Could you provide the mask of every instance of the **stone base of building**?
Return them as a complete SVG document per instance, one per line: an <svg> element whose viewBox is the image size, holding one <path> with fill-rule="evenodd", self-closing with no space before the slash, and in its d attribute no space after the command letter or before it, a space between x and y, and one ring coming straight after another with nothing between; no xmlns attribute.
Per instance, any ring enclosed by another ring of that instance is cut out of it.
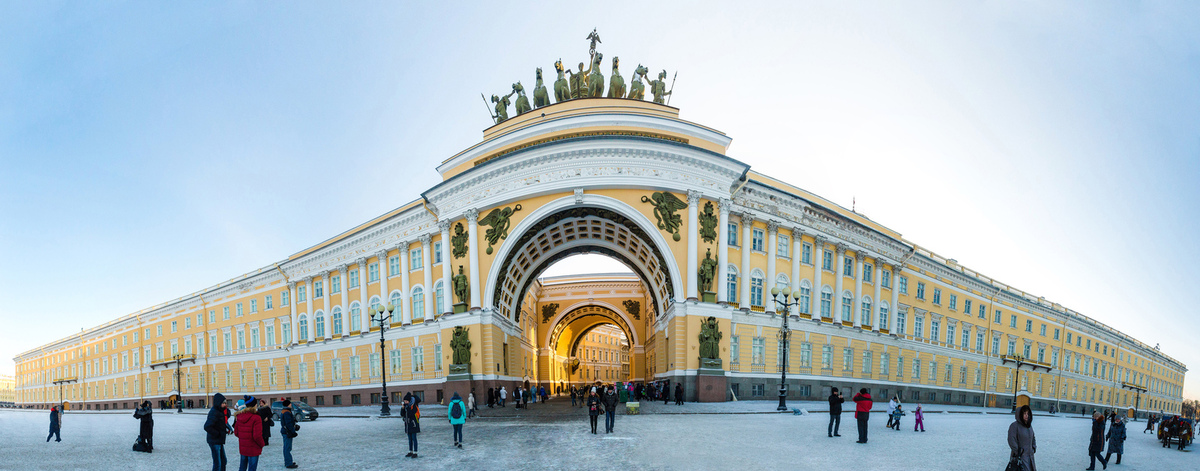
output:
<svg viewBox="0 0 1200 471"><path fill-rule="evenodd" d="M471 392L473 391L474 383L469 374L464 375L454 375L448 376L443 386L445 401L447 405L456 392L465 403ZM480 398L477 394L476 400L479 404Z"/></svg>
<svg viewBox="0 0 1200 471"><path fill-rule="evenodd" d="M723 402L727 400L728 381L724 371L720 370L701 368L698 372L696 379L697 398L698 402Z"/></svg>

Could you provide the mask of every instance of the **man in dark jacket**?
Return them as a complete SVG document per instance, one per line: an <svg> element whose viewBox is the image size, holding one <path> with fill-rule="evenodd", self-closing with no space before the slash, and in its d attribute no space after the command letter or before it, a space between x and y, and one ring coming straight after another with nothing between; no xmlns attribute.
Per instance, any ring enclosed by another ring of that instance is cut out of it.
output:
<svg viewBox="0 0 1200 471"><path fill-rule="evenodd" d="M61 442L60 432L61 416L57 406L52 406L50 413L50 419L49 434L45 442L49 442L51 437L55 437L55 442Z"/></svg>
<svg viewBox="0 0 1200 471"><path fill-rule="evenodd" d="M270 432L271 428L274 424L272 407L264 400L260 400L258 405L257 412L262 421L262 435L264 446L269 445Z"/></svg>
<svg viewBox="0 0 1200 471"><path fill-rule="evenodd" d="M675 399L676 405L683 405L683 389L681 384L677 383L675 387Z"/></svg>
<svg viewBox="0 0 1200 471"><path fill-rule="evenodd" d="M213 396L213 406L208 413L206 421L203 427L207 435L207 440L213 461L212 471L225 471L227 462L225 451L225 445L226 435L230 432L225 413L227 406L225 398L222 394L218 393Z"/></svg>
<svg viewBox="0 0 1200 471"><path fill-rule="evenodd" d="M1108 460L1100 454L1104 452L1105 422L1103 415L1099 411L1094 411L1092 419L1092 431L1088 449L1090 460L1090 467L1086 470L1095 470L1094 465L1098 459L1101 463L1103 468L1106 469Z"/></svg>
<svg viewBox="0 0 1200 471"><path fill-rule="evenodd" d="M151 453L153 449L152 441L153 435L152 405L149 401L145 401L135 410L134 417L140 420L139 436L138 440L142 446L140 451Z"/></svg>
<svg viewBox="0 0 1200 471"><path fill-rule="evenodd" d="M844 398L837 387L831 388L831 394L828 399L829 407L830 419L827 432L829 437L841 437L838 433L840 426L840 419Z"/></svg>
<svg viewBox="0 0 1200 471"><path fill-rule="evenodd" d="M861 388L859 393L852 398L856 405L855 417L858 425L859 439L856 443L864 444L867 443L868 428L867 428L869 413L873 405L872 398L865 388Z"/></svg>
<svg viewBox="0 0 1200 471"><path fill-rule="evenodd" d="M291 409L291 401L286 399L282 401L281 422L281 433L283 441L283 453L285 468L293 469L299 467L294 461L291 452L294 438L298 435L297 432L301 427L296 422L295 417Z"/></svg>
<svg viewBox="0 0 1200 471"><path fill-rule="evenodd" d="M606 388L606 392L603 398L603 402L605 407L606 425L606 433L612 433L614 429L616 408L618 404L618 396L614 388L610 387Z"/></svg>

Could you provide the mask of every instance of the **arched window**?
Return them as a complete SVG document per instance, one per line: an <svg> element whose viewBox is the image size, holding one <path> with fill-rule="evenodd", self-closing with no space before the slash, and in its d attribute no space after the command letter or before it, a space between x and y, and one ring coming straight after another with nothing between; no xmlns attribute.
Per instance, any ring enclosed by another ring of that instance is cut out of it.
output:
<svg viewBox="0 0 1200 471"><path fill-rule="evenodd" d="M393 308L393 314L397 320L402 319L402 312L403 296L400 291L392 291L389 302Z"/></svg>
<svg viewBox="0 0 1200 471"><path fill-rule="evenodd" d="M737 287L738 277L738 273L737 269L734 265L730 265L726 268L728 272L727 277L727 298L729 303L737 303L737 297L738 291Z"/></svg>
<svg viewBox="0 0 1200 471"><path fill-rule="evenodd" d="M889 328L888 320L889 312L889 302L880 300L879 324L878 328Z"/></svg>
<svg viewBox="0 0 1200 471"><path fill-rule="evenodd" d="M412 289L411 301L412 303L412 317L414 321L424 318L425 309L423 288L420 285Z"/></svg>
<svg viewBox="0 0 1200 471"><path fill-rule="evenodd" d="M810 306L811 300L811 283L807 280L802 280L799 289L800 293L799 306L799 313L811 314L811 310Z"/></svg>
<svg viewBox="0 0 1200 471"><path fill-rule="evenodd" d="M861 303L860 320L859 319L860 325L866 326L868 325L872 325L871 313L872 299L868 296L864 296Z"/></svg>
<svg viewBox="0 0 1200 471"><path fill-rule="evenodd" d="M789 277L785 274L778 274L776 278L774 286L778 288L783 292L791 292Z"/></svg>
<svg viewBox="0 0 1200 471"><path fill-rule="evenodd" d="M751 274L750 299L750 304L753 306L763 306L763 291L764 275L762 271L758 269L754 269Z"/></svg>
<svg viewBox="0 0 1200 471"><path fill-rule="evenodd" d="M841 320L845 322L850 322L852 319L852 313L853 295L848 289L842 293L841 314Z"/></svg>
<svg viewBox="0 0 1200 471"><path fill-rule="evenodd" d="M362 330L361 308L359 303L356 301L350 304L350 328L351 332L356 332Z"/></svg>
<svg viewBox="0 0 1200 471"><path fill-rule="evenodd" d="M299 342L306 342L308 339L308 320L306 314L301 314L298 319L299 327Z"/></svg>
<svg viewBox="0 0 1200 471"><path fill-rule="evenodd" d="M317 339L325 338L325 317L322 311L318 310L314 315L314 338Z"/></svg>
<svg viewBox="0 0 1200 471"><path fill-rule="evenodd" d="M332 331L333 335L343 335L342 319L343 320L342 312L340 307L334 307L332 310L331 320L332 326Z"/></svg>
<svg viewBox="0 0 1200 471"><path fill-rule="evenodd" d="M832 317L832 307L833 289L828 285L823 285L821 293L821 306L820 311L821 317L826 318Z"/></svg>
<svg viewBox="0 0 1200 471"><path fill-rule="evenodd" d="M444 297L443 281L439 280L439 281L435 283L435 315L439 315L445 312L444 307L445 305L443 301Z"/></svg>

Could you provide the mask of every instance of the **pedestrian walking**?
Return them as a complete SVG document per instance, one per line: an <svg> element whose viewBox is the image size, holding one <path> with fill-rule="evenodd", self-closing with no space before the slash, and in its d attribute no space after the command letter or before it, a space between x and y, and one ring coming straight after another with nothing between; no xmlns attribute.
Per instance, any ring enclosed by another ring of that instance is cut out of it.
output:
<svg viewBox="0 0 1200 471"><path fill-rule="evenodd" d="M601 402L597 395L594 386L590 391L590 392L586 402L590 419L591 431L592 434L596 434L598 416L600 412Z"/></svg>
<svg viewBox="0 0 1200 471"><path fill-rule="evenodd" d="M571 406L573 407L577 406L577 393L576 388L572 387L570 388Z"/></svg>
<svg viewBox="0 0 1200 471"><path fill-rule="evenodd" d="M1036 436L1031 426L1032 414L1029 405L1024 405L1018 410L1015 420L1010 426L1007 435L1007 440L1010 447L1010 457L1023 462L1027 471L1036 471L1034 456L1036 449Z"/></svg>
<svg viewBox="0 0 1200 471"><path fill-rule="evenodd" d="M548 395L546 390L544 386L541 386L539 389L543 404L547 401L548 397Z"/></svg>
<svg viewBox="0 0 1200 471"><path fill-rule="evenodd" d="M50 418L49 433L45 442L49 442L51 437L54 437L56 442L61 442L60 430L61 428L61 413L59 410L58 406L52 406L50 413Z"/></svg>
<svg viewBox="0 0 1200 471"><path fill-rule="evenodd" d="M873 405L872 399L866 388L861 388L858 394L853 397L853 400L856 404L856 409L855 416L858 424L859 440L855 443L867 444L868 436L867 424L868 426L869 413Z"/></svg>
<svg viewBox="0 0 1200 471"><path fill-rule="evenodd" d="M659 390L665 406L669 404L670 396L669 392L670 390L669 384L664 383L659 385L661 389Z"/></svg>
<svg viewBox="0 0 1200 471"><path fill-rule="evenodd" d="M220 393L216 393L213 397L212 407L209 411L206 421L203 427L207 435L206 441L209 446L213 462L212 471L225 471L227 463L225 448L226 436L231 432L226 421L227 406L225 397Z"/></svg>
<svg viewBox="0 0 1200 471"><path fill-rule="evenodd" d="M262 436L263 422L257 411L257 399L247 396L247 398L237 403L237 413L235 417L234 432L239 442L238 446L240 458L239 471L256 471L259 458L264 444Z"/></svg>
<svg viewBox="0 0 1200 471"><path fill-rule="evenodd" d="M282 401L282 408L280 417L281 433L283 444L283 455L285 468L292 469L298 468L298 464L294 460L291 452L293 447L293 440L297 437L300 426L297 422L291 408L291 401L287 399Z"/></svg>
<svg viewBox="0 0 1200 471"><path fill-rule="evenodd" d="M419 422L420 416L419 406L420 398L409 393L406 393L403 399L403 405L401 411L401 416L404 421L404 430L408 438L410 451L406 456L412 458L418 458L418 445L417 436L420 432Z"/></svg>
<svg viewBox="0 0 1200 471"><path fill-rule="evenodd" d="M501 407L505 407L505 401L507 396L507 392L504 386L502 386L499 391L498 396L499 394L499 406Z"/></svg>
<svg viewBox="0 0 1200 471"><path fill-rule="evenodd" d="M488 388L487 396L487 400L486 405L487 403L488 408L493 408L495 404L496 398L496 394L494 388Z"/></svg>
<svg viewBox="0 0 1200 471"><path fill-rule="evenodd" d="M606 427L606 433L611 433L614 431L616 410L618 403L618 396L614 388L608 386L603 401L605 407Z"/></svg>
<svg viewBox="0 0 1200 471"><path fill-rule="evenodd" d="M898 402L895 408L889 416L889 420L892 425L889 427L899 432L900 428L901 420L904 414L903 405Z"/></svg>
<svg viewBox="0 0 1200 471"><path fill-rule="evenodd" d="M474 417L477 409L477 405L476 403L474 394L472 390L468 397L467 402L467 408L468 412L467 417Z"/></svg>
<svg viewBox="0 0 1200 471"><path fill-rule="evenodd" d="M1090 461L1090 467L1086 470L1095 470L1094 466L1097 459L1101 462L1103 470L1107 468L1108 459L1100 455L1104 452L1105 421L1102 414L1098 411L1094 411L1092 417L1092 430L1088 450Z"/></svg>
<svg viewBox="0 0 1200 471"><path fill-rule="evenodd" d="M677 382L675 389L675 399L676 405L683 405L683 389L681 384Z"/></svg>
<svg viewBox="0 0 1200 471"><path fill-rule="evenodd" d="M522 407L522 387L518 386L514 388L513 394L514 404L514 408L519 409Z"/></svg>
<svg viewBox="0 0 1200 471"><path fill-rule="evenodd" d="M1121 460L1123 453L1123 444L1127 437L1126 432L1126 426L1123 419L1119 416L1113 416L1113 424L1110 428L1106 437L1108 441L1108 449L1106 453L1105 459L1108 460L1112 454L1116 454L1117 458L1114 464L1121 464Z"/></svg>
<svg viewBox="0 0 1200 471"><path fill-rule="evenodd" d="M898 402L898 398L894 396L889 402L887 408L887 417L888 421L886 425L887 428L892 428L894 424L892 419L893 413L897 406Z"/></svg>
<svg viewBox="0 0 1200 471"><path fill-rule="evenodd" d="M464 404L457 392L455 392L448 406L448 419L453 428L453 434L454 446L462 449L462 430L466 420L467 414L466 410L469 409Z"/></svg>
<svg viewBox="0 0 1200 471"><path fill-rule="evenodd" d="M530 395L531 391L527 388L523 388L520 400L522 404L522 409L528 409L528 404L530 399Z"/></svg>
<svg viewBox="0 0 1200 471"><path fill-rule="evenodd" d="M1155 418L1152 416L1148 416L1147 421L1147 425L1144 431L1143 430L1144 435L1147 432L1152 432L1155 421Z"/></svg>
<svg viewBox="0 0 1200 471"><path fill-rule="evenodd" d="M257 407L258 407L258 414L263 422L262 433L264 446L268 446L271 435L271 429L274 425L273 412L269 404L264 400L259 400Z"/></svg>
<svg viewBox="0 0 1200 471"><path fill-rule="evenodd" d="M923 414L922 405L918 404L914 412L915 421L914 428L914 433L919 427L921 432L924 432L925 430L923 426Z"/></svg>
<svg viewBox="0 0 1200 471"><path fill-rule="evenodd" d="M830 396L828 397L830 419L828 429L828 437L840 437L839 431L840 427L840 422L844 398L837 387L832 387Z"/></svg>
<svg viewBox="0 0 1200 471"><path fill-rule="evenodd" d="M133 450L152 453L153 447L153 426L154 422L152 416L152 403L149 401L143 401L135 411L133 415L139 422L139 434Z"/></svg>

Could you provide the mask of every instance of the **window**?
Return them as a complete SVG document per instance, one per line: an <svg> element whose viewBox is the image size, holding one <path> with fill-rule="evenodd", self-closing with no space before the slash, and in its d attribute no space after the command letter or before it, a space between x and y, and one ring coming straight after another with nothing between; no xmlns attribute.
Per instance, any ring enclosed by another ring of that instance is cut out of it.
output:
<svg viewBox="0 0 1200 471"><path fill-rule="evenodd" d="M177 332L177 321L172 321L171 324L171 332L173 333Z"/></svg>
<svg viewBox="0 0 1200 471"><path fill-rule="evenodd" d="M733 265L729 265L727 269L728 270L727 277L727 298L729 303L737 303L737 296L738 292L737 285L737 279L738 275L736 269Z"/></svg>
<svg viewBox="0 0 1200 471"><path fill-rule="evenodd" d="M727 224L727 242L729 246L738 247L738 224L731 222Z"/></svg>
<svg viewBox="0 0 1200 471"><path fill-rule="evenodd" d="M255 326L251 331L251 348L258 348L260 345L259 329Z"/></svg>
<svg viewBox="0 0 1200 471"><path fill-rule="evenodd" d="M862 356L862 361L861 372L864 374L872 374L872 362L873 364L872 352L869 350L864 350Z"/></svg>
<svg viewBox="0 0 1200 471"><path fill-rule="evenodd" d="M317 311L314 316L314 339L322 339L326 337L325 332L325 317L323 311Z"/></svg>
<svg viewBox="0 0 1200 471"><path fill-rule="evenodd" d="M905 368L905 360L903 356L899 354L897 364L897 377L903 377L903 372Z"/></svg>
<svg viewBox="0 0 1200 471"><path fill-rule="evenodd" d="M751 273L750 302L752 306L763 306L763 274L760 270L756 269Z"/></svg>
<svg viewBox="0 0 1200 471"><path fill-rule="evenodd" d="M1056 328L1054 331L1053 338L1054 340L1058 340L1060 337L1060 329Z"/></svg>
<svg viewBox="0 0 1200 471"><path fill-rule="evenodd" d="M954 310L958 309L957 308L957 296L953 294L951 294L949 298L949 309Z"/></svg>
<svg viewBox="0 0 1200 471"><path fill-rule="evenodd" d="M802 243L802 252L801 259L802 263L812 265L812 245L808 243Z"/></svg>
<svg viewBox="0 0 1200 471"><path fill-rule="evenodd" d="M912 379L920 379L921 363L920 359L914 359L912 367Z"/></svg>
<svg viewBox="0 0 1200 471"><path fill-rule="evenodd" d="M735 363L739 362L740 356L739 340L739 336L732 335L730 341L730 347L731 363Z"/></svg>
<svg viewBox="0 0 1200 471"><path fill-rule="evenodd" d="M843 256L843 276L852 278L855 277L854 263L854 259L848 256Z"/></svg>
<svg viewBox="0 0 1200 471"><path fill-rule="evenodd" d="M422 287L418 286L412 289L411 299L412 307L412 319L415 320L424 319L425 307L424 295Z"/></svg>
<svg viewBox="0 0 1200 471"><path fill-rule="evenodd" d="M881 267L880 272L881 284L883 288L891 289L891 274L889 271L885 270Z"/></svg>
<svg viewBox="0 0 1200 471"><path fill-rule="evenodd" d="M444 301L444 289L442 281L438 281L435 285L435 314L440 314L446 312Z"/></svg>
<svg viewBox="0 0 1200 471"><path fill-rule="evenodd" d="M442 349L441 344L436 344L434 354L435 352L435 370L439 372L442 368Z"/></svg>
<svg viewBox="0 0 1200 471"><path fill-rule="evenodd" d="M324 364L323 360L319 360L314 362L314 382L323 382ZM340 364L339 369L340 371Z"/></svg>
<svg viewBox="0 0 1200 471"><path fill-rule="evenodd" d="M1028 332L1032 333L1032 324L1033 326L1032 320L1027 320L1026 322L1025 331ZM1043 334L1044 336L1044 332L1043 330Z"/></svg>
<svg viewBox="0 0 1200 471"><path fill-rule="evenodd" d="M237 303L236 306L236 313L237 317L242 317L244 314L243 307L243 303Z"/></svg>
<svg viewBox="0 0 1200 471"><path fill-rule="evenodd" d="M861 303L860 317L859 321L861 325L873 325L872 322L871 315L872 301L870 297L864 296Z"/></svg>
<svg viewBox="0 0 1200 471"><path fill-rule="evenodd" d="M335 275L331 277L330 294L337 294L341 292L341 275Z"/></svg>
<svg viewBox="0 0 1200 471"><path fill-rule="evenodd" d="M852 313L851 314L853 299L853 294L847 290L842 293L841 316L841 320L845 322L850 322Z"/></svg>
<svg viewBox="0 0 1200 471"><path fill-rule="evenodd" d="M333 335L339 336L343 334L342 323L343 318L342 313L340 307L335 307L332 309L331 322L331 328Z"/></svg>
<svg viewBox="0 0 1200 471"><path fill-rule="evenodd" d="M400 268L399 255L388 257L388 270L389 276L400 276Z"/></svg>
<svg viewBox="0 0 1200 471"><path fill-rule="evenodd" d="M878 325L877 328L889 328L889 306L888 302L880 300Z"/></svg>
<svg viewBox="0 0 1200 471"><path fill-rule="evenodd" d="M410 251L410 271L418 270L423 268L423 257L421 248L417 248Z"/></svg>
<svg viewBox="0 0 1200 471"><path fill-rule="evenodd" d="M754 337L752 340L752 365L765 365L765 338L761 337Z"/></svg>
<svg viewBox="0 0 1200 471"><path fill-rule="evenodd" d="M880 375L885 377L890 374L890 355L887 353L881 353L880 362ZM885 393L882 397L886 397Z"/></svg>
<svg viewBox="0 0 1200 471"><path fill-rule="evenodd" d="M930 324L931 328L930 334L930 338L935 342L940 341L940 320L932 320Z"/></svg>
<svg viewBox="0 0 1200 471"><path fill-rule="evenodd" d="M936 305L940 305L941 303L941 289L939 288L934 288L933 298L932 302Z"/></svg>
<svg viewBox="0 0 1200 471"><path fill-rule="evenodd" d="M192 318L188 317L184 319L185 321L185 330L191 328L191 319ZM128 346L127 338L123 336L123 341L122 345L124 346ZM199 318L198 316L197 320L198 326L199 324Z"/></svg>
<svg viewBox="0 0 1200 471"><path fill-rule="evenodd" d="M368 283L373 283L379 281L379 270L378 263L372 263L368 265Z"/></svg>
<svg viewBox="0 0 1200 471"><path fill-rule="evenodd" d="M898 312L896 315L897 319L896 324L896 332L900 335L906 335L906 315L902 312Z"/></svg>
<svg viewBox="0 0 1200 471"><path fill-rule="evenodd" d="M929 381L936 382L937 378L937 367L938 365L936 361L931 361L929 367Z"/></svg>
<svg viewBox="0 0 1200 471"><path fill-rule="evenodd" d="M361 375L361 371L360 356L354 355L350 357L350 379L359 379Z"/></svg>
<svg viewBox="0 0 1200 471"><path fill-rule="evenodd" d="M852 371L853 349L851 348L843 348L843 363L842 367L843 371L849 372Z"/></svg>
<svg viewBox="0 0 1200 471"><path fill-rule="evenodd" d="M356 268L356 270L350 270L348 273L348 289L359 288L359 272Z"/></svg>
<svg viewBox="0 0 1200 471"><path fill-rule="evenodd" d="M307 302L307 289L306 291L307 286L298 286L298 291L297 302Z"/></svg>
<svg viewBox="0 0 1200 471"><path fill-rule="evenodd" d="M752 231L752 250L755 251L761 252L765 251L764 236L764 230L755 227Z"/></svg>
<svg viewBox="0 0 1200 471"><path fill-rule="evenodd" d="M833 252L827 250L823 250L823 256L822 269L826 271L833 271Z"/></svg>
<svg viewBox="0 0 1200 471"><path fill-rule="evenodd" d="M822 318L830 318L832 315L831 311L832 297L832 289L827 285L822 288L821 297L821 305L820 310Z"/></svg>
<svg viewBox="0 0 1200 471"><path fill-rule="evenodd" d="M357 301L350 304L350 328L351 332L357 332L362 330L361 321L361 310L360 305Z"/></svg>
<svg viewBox="0 0 1200 471"><path fill-rule="evenodd" d="M228 306L222 308L223 315L222 319L224 320L228 320L230 319L229 308Z"/></svg>
<svg viewBox="0 0 1200 471"><path fill-rule="evenodd" d="M1016 328L1017 322L1017 316L1015 315L1010 315L1010 328Z"/></svg>
<svg viewBox="0 0 1200 471"><path fill-rule="evenodd" d="M978 306L978 318L981 319L985 319L985 307L981 302Z"/></svg>
<svg viewBox="0 0 1200 471"><path fill-rule="evenodd" d="M443 262L442 257L442 241L432 243L433 251L433 262L435 265Z"/></svg>
<svg viewBox="0 0 1200 471"><path fill-rule="evenodd" d="M299 326L299 337L298 337L301 342L306 342L308 339L308 323L306 315L301 315L298 320Z"/></svg>
<svg viewBox="0 0 1200 471"><path fill-rule="evenodd" d="M832 345L824 345L822 348L822 369L831 369L832 353Z"/></svg>
<svg viewBox="0 0 1200 471"><path fill-rule="evenodd" d="M970 347L970 343L969 343L971 335L970 334L970 326L964 326L962 332L961 347L965 349Z"/></svg>
<svg viewBox="0 0 1200 471"><path fill-rule="evenodd" d="M777 256L786 258L790 257L789 255L790 241L790 237L785 235L779 234L781 235L777 235Z"/></svg>
<svg viewBox="0 0 1200 471"><path fill-rule="evenodd" d="M1068 332L1066 336L1066 343L1068 344L1072 343L1073 339L1072 333Z"/></svg>
<svg viewBox="0 0 1200 471"><path fill-rule="evenodd" d="M414 373L424 371L423 362L423 347L414 347L411 352L412 364L413 365L412 369Z"/></svg>
<svg viewBox="0 0 1200 471"><path fill-rule="evenodd" d="M800 362L800 366L806 368L811 367L811 361L812 347L811 343L805 342L801 344Z"/></svg>
<svg viewBox="0 0 1200 471"><path fill-rule="evenodd" d="M291 330L291 325L288 323L286 323L281 326L282 341L285 345L292 343Z"/></svg>
<svg viewBox="0 0 1200 471"><path fill-rule="evenodd" d="M864 282L869 283L873 283L873 264L864 264L863 276Z"/></svg>
<svg viewBox="0 0 1200 471"><path fill-rule="evenodd" d="M993 321L994 323L999 324L1001 323L1001 319L1002 313L999 309L994 311Z"/></svg>
<svg viewBox="0 0 1200 471"><path fill-rule="evenodd" d="M332 370L331 375L333 381L340 381L342 377L341 366L341 359L336 358L332 360ZM350 357L353 358L358 358L356 357Z"/></svg>
<svg viewBox="0 0 1200 471"><path fill-rule="evenodd" d="M266 338L266 342L265 342L267 346L275 346L275 331L273 325L269 325L265 327Z"/></svg>
<svg viewBox="0 0 1200 471"><path fill-rule="evenodd" d="M917 285L917 292L916 297L919 299L924 300L925 298L925 284L922 282L918 282Z"/></svg>
<svg viewBox="0 0 1200 471"><path fill-rule="evenodd" d="M968 299L964 299L964 308L963 312L968 315L970 315L972 311L972 300ZM954 302L952 296L952 303Z"/></svg>
<svg viewBox="0 0 1200 471"><path fill-rule="evenodd" d="M287 306L289 305L289 301L290 295L289 291L281 291L280 294L281 303L279 304L282 306Z"/></svg>
<svg viewBox="0 0 1200 471"><path fill-rule="evenodd" d="M1045 324L1041 324L1040 329L1040 335L1044 337L1046 334L1046 326Z"/></svg>
<svg viewBox="0 0 1200 471"><path fill-rule="evenodd" d="M946 337L946 341L951 347L955 346L955 324L949 324L946 331L947 333Z"/></svg>
<svg viewBox="0 0 1200 471"><path fill-rule="evenodd" d="M997 336L993 336L993 339L990 353L994 355L996 355L999 350L999 344L1000 338Z"/></svg>
<svg viewBox="0 0 1200 471"><path fill-rule="evenodd" d="M919 315L915 318L914 325L914 331L913 335L919 338L924 336L924 332L923 328L924 326L924 317Z"/></svg>
<svg viewBox="0 0 1200 471"><path fill-rule="evenodd" d="M1031 355L1031 345L1027 343L1026 343L1023 350L1022 355L1023 358L1032 358Z"/></svg>
<svg viewBox="0 0 1200 471"><path fill-rule="evenodd" d="M1007 354L1010 356L1015 355L1015 341L1011 340L1010 339L1008 343Z"/></svg>
<svg viewBox="0 0 1200 471"><path fill-rule="evenodd" d="M800 313L811 314L810 306L811 300L811 284L806 280L801 282L800 288L799 310Z"/></svg>
<svg viewBox="0 0 1200 471"><path fill-rule="evenodd" d="M250 311L251 313L255 313L259 310L258 309L257 299L253 299L251 300L250 301Z"/></svg>
<svg viewBox="0 0 1200 471"><path fill-rule="evenodd" d="M1040 363L1045 361L1045 351L1044 347L1039 346L1038 351L1038 355L1037 359Z"/></svg>
<svg viewBox="0 0 1200 471"><path fill-rule="evenodd" d="M402 371L402 360L401 362L402 355L400 350L391 350L389 354L390 360L390 370L392 374L400 374Z"/></svg>

